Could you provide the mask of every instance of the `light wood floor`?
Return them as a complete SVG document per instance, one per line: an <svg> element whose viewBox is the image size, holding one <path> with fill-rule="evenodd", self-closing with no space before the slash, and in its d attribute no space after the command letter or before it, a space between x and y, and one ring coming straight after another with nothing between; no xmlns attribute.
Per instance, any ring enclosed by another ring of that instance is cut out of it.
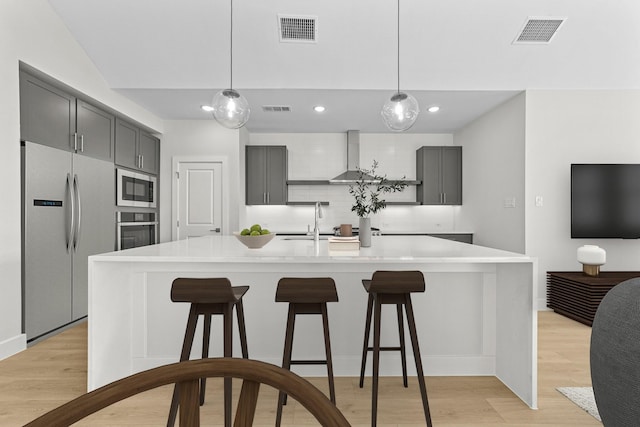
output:
<svg viewBox="0 0 640 427"><path fill-rule="evenodd" d="M590 328L551 312L539 312L538 366L539 410L531 410L494 377L427 377L427 387L434 426L469 426L595 426L602 425L555 390L560 386L590 386L589 351ZM86 386L86 323L72 328L38 344L21 353L0 362L0 426L19 426L47 411L83 393ZM165 424L171 389L163 387L124 401L86 419L76 425L105 426L118 426L125 425L148 426ZM416 380L410 378L410 388L403 389L400 378L382 378L381 382L378 425L404 427L425 425ZM358 389L358 378L336 378L336 392L339 407L354 427L370 425L370 380L363 389ZM211 379L207 401L202 410L203 425L221 425L219 382ZM259 411L255 425L274 426L276 394L274 390L264 387L259 397ZM291 399L284 411L283 426L315 425L314 420ZM322 391L327 389L325 378L311 379Z"/></svg>

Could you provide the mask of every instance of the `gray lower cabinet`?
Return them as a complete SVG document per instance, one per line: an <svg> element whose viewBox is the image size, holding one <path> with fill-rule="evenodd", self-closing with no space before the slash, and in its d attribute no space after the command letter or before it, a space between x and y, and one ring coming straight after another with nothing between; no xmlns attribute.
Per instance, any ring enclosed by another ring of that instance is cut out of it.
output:
<svg viewBox="0 0 640 427"><path fill-rule="evenodd" d="M114 161L114 115L98 107L78 98L55 86L33 76L21 70L20 77L20 106L21 140L33 142L107 161Z"/></svg>
<svg viewBox="0 0 640 427"><path fill-rule="evenodd" d="M462 147L456 146L425 146L418 149L416 153L416 179L422 182L417 187L417 201L424 205L462 205Z"/></svg>
<svg viewBox="0 0 640 427"><path fill-rule="evenodd" d="M117 117L115 129L116 137L115 163L121 166L151 174L157 174L159 161L159 140L136 126Z"/></svg>
<svg viewBox="0 0 640 427"><path fill-rule="evenodd" d="M286 146L246 146L246 205L283 205L287 203L287 153Z"/></svg>

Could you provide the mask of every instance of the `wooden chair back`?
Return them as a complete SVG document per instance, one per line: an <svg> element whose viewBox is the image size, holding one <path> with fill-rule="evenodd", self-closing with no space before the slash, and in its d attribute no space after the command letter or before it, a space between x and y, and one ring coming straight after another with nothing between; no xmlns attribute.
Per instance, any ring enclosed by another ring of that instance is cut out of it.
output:
<svg viewBox="0 0 640 427"><path fill-rule="evenodd" d="M249 359L223 358L212 358L187 361L163 366L129 376L83 395L45 414L26 425L28 427L55 427L68 426L112 404L142 392L169 384L177 384L179 388L180 404L179 423L180 427L196 427L200 425L199 414L199 379L207 377L226 377L243 379L233 427L247 427L253 424L260 385L265 384L282 391L297 401L311 413L321 425L329 427L346 427L350 425L338 408L318 389L309 382L290 371L271 364Z"/></svg>

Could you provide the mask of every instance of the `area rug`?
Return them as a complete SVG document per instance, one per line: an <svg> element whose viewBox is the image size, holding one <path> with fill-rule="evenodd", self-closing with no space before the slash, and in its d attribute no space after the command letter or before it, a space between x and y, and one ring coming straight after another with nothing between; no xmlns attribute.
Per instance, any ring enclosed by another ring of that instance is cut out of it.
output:
<svg viewBox="0 0 640 427"><path fill-rule="evenodd" d="M558 387L557 390L578 406L598 420L601 421L596 404L592 387Z"/></svg>

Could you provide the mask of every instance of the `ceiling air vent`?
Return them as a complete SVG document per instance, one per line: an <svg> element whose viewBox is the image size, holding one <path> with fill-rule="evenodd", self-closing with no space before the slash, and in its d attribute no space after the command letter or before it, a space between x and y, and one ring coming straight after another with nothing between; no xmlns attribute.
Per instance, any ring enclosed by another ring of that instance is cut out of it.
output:
<svg viewBox="0 0 640 427"><path fill-rule="evenodd" d="M550 43L553 38L566 19L563 17L529 17L513 43L514 44L545 44Z"/></svg>
<svg viewBox="0 0 640 427"><path fill-rule="evenodd" d="M267 105L263 105L262 108L264 112L289 112L291 111L291 107L287 106Z"/></svg>
<svg viewBox="0 0 640 427"><path fill-rule="evenodd" d="M285 42L312 43L316 43L317 39L317 17L311 16L304 16L282 15L278 14L280 41Z"/></svg>

